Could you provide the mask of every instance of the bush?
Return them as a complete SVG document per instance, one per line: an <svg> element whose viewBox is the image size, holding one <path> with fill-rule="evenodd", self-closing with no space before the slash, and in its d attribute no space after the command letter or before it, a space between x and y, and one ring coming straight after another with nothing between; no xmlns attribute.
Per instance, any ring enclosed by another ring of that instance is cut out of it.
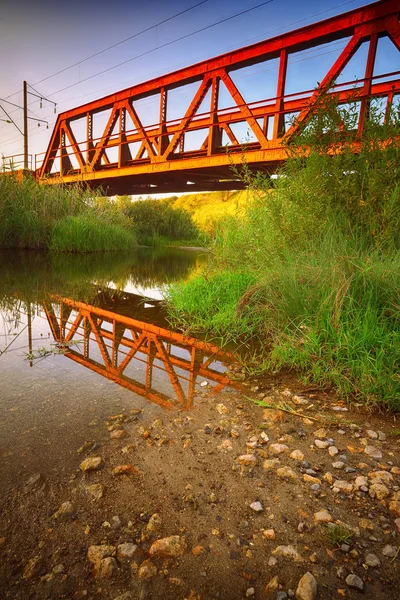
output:
<svg viewBox="0 0 400 600"><path fill-rule="evenodd" d="M188 212L183 209L176 209L171 207L169 202L148 199L146 200L140 200L131 203L129 207L125 207L125 213L133 220L134 226L139 242L146 245L162 245L167 240L198 241L200 236L200 232Z"/></svg>
<svg viewBox="0 0 400 600"><path fill-rule="evenodd" d="M18 178L15 173L0 175L0 247L12 248L46 249L75 251L114 250L131 247L135 238L129 218L106 198L96 198L89 189L79 186L66 187L54 185L40 185L31 177Z"/></svg>

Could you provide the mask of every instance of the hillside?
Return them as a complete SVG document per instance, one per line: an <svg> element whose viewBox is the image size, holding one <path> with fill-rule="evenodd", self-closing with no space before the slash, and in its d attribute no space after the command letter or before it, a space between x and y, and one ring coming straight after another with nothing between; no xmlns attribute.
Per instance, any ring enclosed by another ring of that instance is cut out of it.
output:
<svg viewBox="0 0 400 600"><path fill-rule="evenodd" d="M222 218L226 216L240 215L248 201L250 192L246 190L240 191L226 191L208 192L184 195L175 199L166 200L175 208L183 208L189 212L197 226L204 232L209 234L214 232L216 223Z"/></svg>

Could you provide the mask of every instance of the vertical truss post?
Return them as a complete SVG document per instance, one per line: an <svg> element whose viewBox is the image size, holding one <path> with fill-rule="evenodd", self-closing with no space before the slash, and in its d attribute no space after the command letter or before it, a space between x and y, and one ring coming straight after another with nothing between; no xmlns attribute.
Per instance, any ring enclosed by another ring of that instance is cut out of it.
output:
<svg viewBox="0 0 400 600"><path fill-rule="evenodd" d="M86 148L86 164L90 164L93 158L94 153L93 134L93 115L91 112L87 112L86 125L86 141L87 139Z"/></svg>
<svg viewBox="0 0 400 600"><path fill-rule="evenodd" d="M60 151L60 171L63 176L72 170L72 164L67 151L66 146L66 139L65 130L63 129L61 130Z"/></svg>
<svg viewBox="0 0 400 600"><path fill-rule="evenodd" d="M187 402L185 408L190 408L193 404L195 388L196 380L199 373L201 362L201 355L194 346L191 349L191 357L190 372L187 397Z"/></svg>
<svg viewBox="0 0 400 600"><path fill-rule="evenodd" d="M156 356L156 349L154 345L151 340L148 340L148 349L146 367L146 391L150 391L152 387L153 377L153 366L154 360Z"/></svg>
<svg viewBox="0 0 400 600"><path fill-rule="evenodd" d="M376 55L378 37L376 33L371 35L370 39L369 48L364 78L365 77L363 88L363 95L365 96L361 102L358 126L358 134L361 135L364 129L365 121L369 119L370 113L370 105L371 101L369 97L371 92L372 83L372 79Z"/></svg>
<svg viewBox="0 0 400 600"><path fill-rule="evenodd" d="M125 326L120 324L115 320L113 320L113 328L112 351L112 367L117 370L118 366L118 352L124 332L125 332Z"/></svg>
<svg viewBox="0 0 400 600"><path fill-rule="evenodd" d="M209 156L213 154L217 147L221 146L222 140L221 130L219 126L218 117L219 86L220 78L217 76L212 79L211 93L210 114L210 125L208 137L207 153Z"/></svg>
<svg viewBox="0 0 400 600"><path fill-rule="evenodd" d="M87 359L89 358L89 341L91 330L90 324L87 316L86 315L83 319L83 334L84 338L83 351L84 358Z"/></svg>
<svg viewBox="0 0 400 600"><path fill-rule="evenodd" d="M274 119L273 139L275 140L285 134L285 116L283 112L284 108L284 100L286 77L287 70L288 54L286 49L281 49L280 55L278 77L276 96L276 111Z"/></svg>
<svg viewBox="0 0 400 600"><path fill-rule="evenodd" d="M120 110L119 129L119 133L118 164L119 168L127 164L132 158L129 146L127 143L126 134L126 108L121 106Z"/></svg>
<svg viewBox="0 0 400 600"><path fill-rule="evenodd" d="M167 121L167 105L168 99L167 90L164 86L160 90L160 109L159 126L158 149L158 154L160 155L164 154L169 142L169 138L167 134L166 119Z"/></svg>

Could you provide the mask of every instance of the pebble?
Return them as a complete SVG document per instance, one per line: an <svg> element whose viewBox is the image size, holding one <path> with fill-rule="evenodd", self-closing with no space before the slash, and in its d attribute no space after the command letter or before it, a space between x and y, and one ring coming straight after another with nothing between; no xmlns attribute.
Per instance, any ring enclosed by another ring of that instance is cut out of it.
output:
<svg viewBox="0 0 400 600"><path fill-rule="evenodd" d="M237 458L237 462L242 465L245 466L256 466L257 464L257 459L255 455L253 454L244 454L246 455L242 455Z"/></svg>
<svg viewBox="0 0 400 600"><path fill-rule="evenodd" d="M314 518L315 522L322 523L326 523L333 522L333 518L330 514L326 509L324 509L315 513L314 514Z"/></svg>
<svg viewBox="0 0 400 600"><path fill-rule="evenodd" d="M369 477L375 482L379 483L383 483L387 485L389 485L393 483L393 475L387 471L379 470L381 471L375 471L368 474Z"/></svg>
<svg viewBox="0 0 400 600"><path fill-rule="evenodd" d="M277 443L275 444L271 444L268 449L271 454L274 455L279 455L286 452L289 452L289 448L288 446L284 444Z"/></svg>
<svg viewBox="0 0 400 600"><path fill-rule="evenodd" d="M288 597L288 595L283 591L278 591L276 596L276 600L286 600Z"/></svg>
<svg viewBox="0 0 400 600"><path fill-rule="evenodd" d="M368 478L364 476L359 476L355 479L354 486L356 490L357 490L367 486L368 484Z"/></svg>
<svg viewBox="0 0 400 600"><path fill-rule="evenodd" d="M251 587L246 590L246 597L253 597L255 595L255 591L254 587Z"/></svg>
<svg viewBox="0 0 400 600"><path fill-rule="evenodd" d="M146 529L147 532L152 533L157 532L161 527L162 523L162 519L160 514L159 513L156 513L152 514L147 524Z"/></svg>
<svg viewBox="0 0 400 600"><path fill-rule="evenodd" d="M365 558L365 563L368 567L372 568L379 567L381 564L381 562L379 558L374 554L370 553L371 554L367 554Z"/></svg>
<svg viewBox="0 0 400 600"><path fill-rule="evenodd" d="M264 539L268 539L272 540L276 538L276 535L274 529L267 529L262 532Z"/></svg>
<svg viewBox="0 0 400 600"><path fill-rule="evenodd" d="M307 399L301 396L295 395L292 397L292 401L297 405L306 405L309 403Z"/></svg>
<svg viewBox="0 0 400 600"><path fill-rule="evenodd" d="M233 450L233 446L231 441L228 439L224 439L217 447L217 449L223 451L221 450L231 451Z"/></svg>
<svg viewBox="0 0 400 600"><path fill-rule="evenodd" d="M278 562L276 558L272 556L271 556L268 561L268 563L267 563L269 567L273 567L277 565Z"/></svg>
<svg viewBox="0 0 400 600"><path fill-rule="evenodd" d="M122 429L117 429L119 430L115 430L110 433L110 439L114 440L123 439L129 436L126 430Z"/></svg>
<svg viewBox="0 0 400 600"><path fill-rule="evenodd" d="M346 481L343 480L339 480L334 482L333 487L333 492L342 492L346 494L351 494L353 490L353 485Z"/></svg>
<svg viewBox="0 0 400 600"><path fill-rule="evenodd" d="M151 578L155 576L157 573L157 569L155 565L150 559L146 559L140 566L138 573L139 578L146 580Z"/></svg>
<svg viewBox="0 0 400 600"><path fill-rule="evenodd" d="M274 576L268 583L265 588L265 592L268 594L270 594L274 592L278 589L279 585L279 583L278 576Z"/></svg>
<svg viewBox="0 0 400 600"><path fill-rule="evenodd" d="M107 557L94 564L94 574L96 578L103 579L111 578L114 575L118 568L118 565L116 561L113 557Z"/></svg>
<svg viewBox="0 0 400 600"><path fill-rule="evenodd" d="M368 437L371 439L378 439L378 433L372 430L367 430L366 432Z"/></svg>
<svg viewBox="0 0 400 600"><path fill-rule="evenodd" d="M331 457L332 457L336 456L339 452L338 448L335 446L331 446L328 448L328 452Z"/></svg>
<svg viewBox="0 0 400 600"><path fill-rule="evenodd" d="M182 556L185 550L186 546L185 539L176 535L156 540L151 546L148 553L150 557L175 558Z"/></svg>
<svg viewBox="0 0 400 600"><path fill-rule="evenodd" d="M93 545L88 548L87 556L88 560L94 564L98 562L107 557L112 557L115 553L115 546L107 545Z"/></svg>
<svg viewBox="0 0 400 600"><path fill-rule="evenodd" d="M93 501L97 501L101 499L103 497L104 493L104 486L101 484L93 484L85 486L85 490L86 492Z"/></svg>
<svg viewBox="0 0 400 600"><path fill-rule="evenodd" d="M303 558L295 548L291 545L280 545L271 553L275 556L291 559L295 562L303 562Z"/></svg>
<svg viewBox="0 0 400 600"><path fill-rule="evenodd" d="M126 464L124 465L119 465L113 469L112 474L112 475L116 476L127 475L141 475L142 473L139 468L131 464Z"/></svg>
<svg viewBox="0 0 400 600"><path fill-rule="evenodd" d="M383 555L389 558L393 558L395 557L398 550L398 548L394 546L388 544L387 546L386 544L382 550L382 555Z"/></svg>
<svg viewBox="0 0 400 600"><path fill-rule="evenodd" d="M365 454L366 454L372 458L377 460L382 458L382 456L383 456L381 451L375 447L370 445L367 445L364 450Z"/></svg>
<svg viewBox="0 0 400 600"><path fill-rule="evenodd" d="M295 480L298 478L297 474L289 467L285 466L277 469L277 474L279 478L284 479Z"/></svg>
<svg viewBox="0 0 400 600"><path fill-rule="evenodd" d="M127 543L129 542L118 545L117 550L117 556L119 560L132 560L133 557L138 548L138 546L132 543Z"/></svg>
<svg viewBox="0 0 400 600"><path fill-rule="evenodd" d="M75 512L75 509L73 505L70 501L65 501L59 508L52 516L52 518L56 520L59 519L65 519L69 518L73 516Z"/></svg>
<svg viewBox="0 0 400 600"><path fill-rule="evenodd" d="M90 457L86 459L80 464L80 469L84 472L95 470L96 470L101 466L102 462L102 458L100 457Z"/></svg>
<svg viewBox="0 0 400 600"><path fill-rule="evenodd" d="M325 441L318 439L317 438L314 442L315 446L320 449L325 449L329 447L330 445L331 444L327 441Z"/></svg>
<svg viewBox="0 0 400 600"><path fill-rule="evenodd" d="M317 582L313 575L309 571L301 577L296 590L296 600L315 600L317 593Z"/></svg>
<svg viewBox="0 0 400 600"><path fill-rule="evenodd" d="M332 463L332 467L338 470L340 470L344 468L345 467L345 463L341 461L334 461L336 462Z"/></svg>
<svg viewBox="0 0 400 600"><path fill-rule="evenodd" d="M347 576L345 580L347 585L352 588L355 588L361 591L365 590L364 589L364 583L362 579L358 576L352 573Z"/></svg>
<svg viewBox="0 0 400 600"><path fill-rule="evenodd" d="M345 473L351 474L349 473L355 473L356 471L357 470L353 467L347 466L345 468Z"/></svg>
<svg viewBox="0 0 400 600"><path fill-rule="evenodd" d="M262 502L257 501L250 504L250 508L255 512L258 513L263 512L264 509L261 503Z"/></svg>
<svg viewBox="0 0 400 600"><path fill-rule="evenodd" d="M386 485L378 483L375 483L370 486L369 491L369 495L371 498L375 498L379 500L383 500L389 496L390 492Z"/></svg>
<svg viewBox="0 0 400 600"><path fill-rule="evenodd" d="M303 475L303 480L308 483L312 483L314 485L318 485L321 483L319 479L310 475L306 474Z"/></svg>
<svg viewBox="0 0 400 600"><path fill-rule="evenodd" d="M304 460L304 455L300 450L296 449L290 455L291 458L295 460L302 461Z"/></svg>

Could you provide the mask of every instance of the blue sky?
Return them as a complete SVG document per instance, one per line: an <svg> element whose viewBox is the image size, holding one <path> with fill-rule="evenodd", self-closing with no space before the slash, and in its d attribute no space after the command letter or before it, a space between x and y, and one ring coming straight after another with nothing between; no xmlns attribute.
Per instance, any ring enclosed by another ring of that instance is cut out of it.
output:
<svg viewBox="0 0 400 600"><path fill-rule="evenodd" d="M202 0L116 0L112 2L101 0L71 0L61 4L54 0L18 1L3 0L0 12L0 52L2 57L0 69L0 97L22 105L22 82L25 78L39 93L55 101L60 112L137 83L215 55L277 35L369 3L364 0L274 0L237 17L180 41L173 42L178 38L261 4L263 0L208 0L195 7ZM315 87L320 72L324 73L337 56L343 43L318 56L310 55L290 66L287 92ZM49 120L49 130L30 121L30 153L45 152L56 116L51 105L44 103L42 109L37 98L29 97L30 116ZM260 97L259 86L270 80L272 90L275 75L271 69L263 70L242 75L240 86L246 100L266 98L269 87ZM22 152L23 145L21 136L13 125L0 122L0 154L8 155ZM0 103L8 111L22 130L22 111L5 103ZM148 28L149 30L89 60L85 58ZM157 23L191 7L187 12L155 27ZM177 114L184 107L183 98L172 107ZM152 107L147 106L148 120L152 122ZM114 68L117 63L131 59L126 65ZM106 73L95 76L99 72L107 69ZM133 58L145 52L145 57ZM53 74L64 69L58 76ZM159 48L170 42L167 47Z"/></svg>

